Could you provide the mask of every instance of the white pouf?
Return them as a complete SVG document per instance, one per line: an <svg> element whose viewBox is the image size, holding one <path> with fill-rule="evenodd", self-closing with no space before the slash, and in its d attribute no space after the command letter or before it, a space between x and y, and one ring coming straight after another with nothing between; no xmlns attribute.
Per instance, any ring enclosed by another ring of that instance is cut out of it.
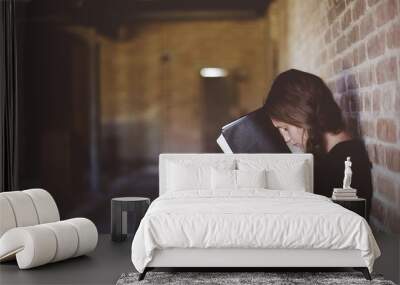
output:
<svg viewBox="0 0 400 285"><path fill-rule="evenodd" d="M10 202L4 196L0 195L0 237L6 232L11 229L16 227L17 226L13 211Z"/></svg>
<svg viewBox="0 0 400 285"><path fill-rule="evenodd" d="M17 227L31 226L34 225L39 224L38 216L36 212L35 207L32 200L29 195L21 191L13 191L11 192L2 192L1 195L7 199L11 206Z"/></svg>
<svg viewBox="0 0 400 285"><path fill-rule="evenodd" d="M35 206L39 221L39 224L49 223L52 222L59 221L60 217L58 209L56 204L52 196L46 191L42 189L28 189L21 192L28 194L32 200Z"/></svg>
<svg viewBox="0 0 400 285"><path fill-rule="evenodd" d="M23 191L4 192L0 193L0 262L16 258L18 265L20 269L26 269L86 254L95 249L98 241L98 233L95 225L89 220L85 218L75 218L63 221L59 221L59 213L55 202L51 195L46 191L42 189L31 189Z"/></svg>

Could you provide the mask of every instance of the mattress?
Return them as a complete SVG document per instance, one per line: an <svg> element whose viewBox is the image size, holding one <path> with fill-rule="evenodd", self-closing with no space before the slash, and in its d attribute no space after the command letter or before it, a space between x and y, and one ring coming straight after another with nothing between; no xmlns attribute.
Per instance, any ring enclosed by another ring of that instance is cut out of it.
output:
<svg viewBox="0 0 400 285"><path fill-rule="evenodd" d="M141 273L152 259L156 250L177 248L182 249L188 248L193 249L243 248L250 249L306 249L359 250L368 269L372 272L374 260L381 254L367 221L360 216L334 203L326 197L306 192L294 191L284 191L260 189L243 189L239 191L221 191L217 193L194 191L167 192L153 202L141 222L132 244L132 261L136 269Z"/></svg>

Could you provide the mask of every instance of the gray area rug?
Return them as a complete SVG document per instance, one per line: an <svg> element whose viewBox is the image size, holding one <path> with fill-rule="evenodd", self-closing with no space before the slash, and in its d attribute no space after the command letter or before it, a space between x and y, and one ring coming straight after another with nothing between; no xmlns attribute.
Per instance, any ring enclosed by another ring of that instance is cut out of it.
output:
<svg viewBox="0 0 400 285"><path fill-rule="evenodd" d="M300 284L326 284L330 285L337 284L373 284L396 285L392 281L384 280L382 276L372 274L373 281L366 280L360 272L148 272L144 280L138 281L139 273L132 273L122 274L116 284L118 285L149 284L155 284L159 285L168 284L176 285L191 284L211 284L216 285L220 284L224 285L239 284L281 284L285 285Z"/></svg>

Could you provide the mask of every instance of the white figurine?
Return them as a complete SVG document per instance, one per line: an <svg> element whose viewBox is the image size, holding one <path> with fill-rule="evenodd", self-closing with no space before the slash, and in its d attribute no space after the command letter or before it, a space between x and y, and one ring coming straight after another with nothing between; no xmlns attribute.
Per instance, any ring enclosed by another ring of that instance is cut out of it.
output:
<svg viewBox="0 0 400 285"><path fill-rule="evenodd" d="M343 189L352 189L351 184L352 174L351 165L352 167L352 162L350 161L350 157L347 157L347 160L344 162L345 164L344 178L343 183Z"/></svg>

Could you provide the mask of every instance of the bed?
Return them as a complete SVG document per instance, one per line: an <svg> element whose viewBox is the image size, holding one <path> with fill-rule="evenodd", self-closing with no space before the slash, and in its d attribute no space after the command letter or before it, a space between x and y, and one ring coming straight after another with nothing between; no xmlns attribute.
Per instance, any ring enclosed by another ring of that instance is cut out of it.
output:
<svg viewBox="0 0 400 285"><path fill-rule="evenodd" d="M366 278L370 279L374 261L381 254L366 219L332 202L329 198L313 194L313 156L309 154L161 154L159 158L159 188L160 196L154 200L141 222L132 244L132 261L136 269L141 273L138 279L143 279L147 271L161 267L233 267L237 268L274 267L351 267L362 271Z"/></svg>

